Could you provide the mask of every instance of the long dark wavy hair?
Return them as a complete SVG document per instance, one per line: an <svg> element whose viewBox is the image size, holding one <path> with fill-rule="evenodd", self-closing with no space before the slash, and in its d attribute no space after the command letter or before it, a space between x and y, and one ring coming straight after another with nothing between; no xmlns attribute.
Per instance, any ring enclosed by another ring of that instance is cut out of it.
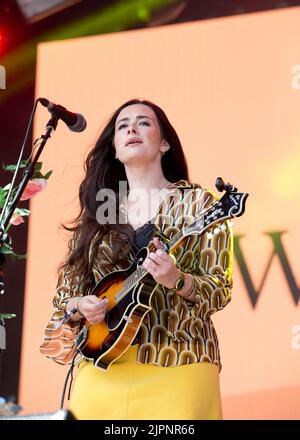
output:
<svg viewBox="0 0 300 440"><path fill-rule="evenodd" d="M189 181L187 164L179 137L162 109L155 104L147 100L132 99L120 106L112 115L102 132L95 145L86 158L84 168L86 175L79 188L80 214L71 222L69 227L62 225L65 230L73 233L72 237L69 242L69 250L64 262L59 266L58 271L67 269L80 279L82 283L92 283L92 268L96 250L102 237L111 230L116 230L118 238L113 244L113 265L122 258L120 251L123 242L132 242L133 230L132 225L119 223L119 181L128 181L125 170L124 164L114 157L116 152L113 142L115 131L115 123L119 114L125 107L135 104L143 104L148 106L153 110L157 117L162 136L170 146L169 150L162 156L161 163L164 177L172 183L183 179ZM96 198L97 191L105 188L113 190L116 197L116 224L98 224L95 213L101 204Z"/></svg>

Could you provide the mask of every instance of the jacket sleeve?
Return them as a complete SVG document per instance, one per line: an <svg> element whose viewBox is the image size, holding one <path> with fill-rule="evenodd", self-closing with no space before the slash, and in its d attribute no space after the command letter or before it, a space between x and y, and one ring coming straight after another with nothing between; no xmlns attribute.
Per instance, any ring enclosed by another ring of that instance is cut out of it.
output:
<svg viewBox="0 0 300 440"><path fill-rule="evenodd" d="M76 276L74 282L71 286L71 268L60 271L56 288L56 293L53 299L53 313L46 327L41 345L40 346L40 352L49 358L60 364L69 364L71 362L76 350L75 339L80 327L80 321L77 323L69 321L61 324L61 320L65 314L68 301L73 297L80 297L84 295L84 286Z"/></svg>
<svg viewBox="0 0 300 440"><path fill-rule="evenodd" d="M229 221L225 220L213 225L204 233L197 238L196 245L194 249L194 259L193 270L187 271L193 276L195 300L193 303L181 297L192 309L193 319L201 319L203 323L209 316L217 311L222 310L231 300L231 296L233 285L232 273L233 269L233 238L232 227ZM201 196L202 206L197 215L201 215L218 197L209 190L204 190Z"/></svg>

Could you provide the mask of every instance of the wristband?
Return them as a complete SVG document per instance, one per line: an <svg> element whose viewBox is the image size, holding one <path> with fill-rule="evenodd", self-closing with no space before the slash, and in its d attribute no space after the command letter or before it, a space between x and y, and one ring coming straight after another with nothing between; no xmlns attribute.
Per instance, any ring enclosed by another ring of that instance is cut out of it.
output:
<svg viewBox="0 0 300 440"><path fill-rule="evenodd" d="M187 293L185 293L187 294L182 297L186 299L187 299L194 293L195 281L193 275L192 277L192 283L191 287Z"/></svg>

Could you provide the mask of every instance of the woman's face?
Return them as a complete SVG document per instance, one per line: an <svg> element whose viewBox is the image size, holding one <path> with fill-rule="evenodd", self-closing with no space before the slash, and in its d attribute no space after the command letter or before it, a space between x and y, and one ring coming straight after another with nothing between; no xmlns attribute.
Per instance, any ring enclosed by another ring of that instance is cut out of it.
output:
<svg viewBox="0 0 300 440"><path fill-rule="evenodd" d="M134 104L126 107L120 112L116 120L115 127L114 142L117 158L124 164L134 164L151 162L160 157L163 151L167 151L169 147L167 143L162 139L161 132L155 112L149 106L142 104ZM138 143L128 143L133 138L137 138Z"/></svg>

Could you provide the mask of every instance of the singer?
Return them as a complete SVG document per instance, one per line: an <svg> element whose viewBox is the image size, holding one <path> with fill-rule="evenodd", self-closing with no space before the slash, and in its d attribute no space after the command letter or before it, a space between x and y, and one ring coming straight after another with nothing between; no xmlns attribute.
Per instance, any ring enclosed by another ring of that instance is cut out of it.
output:
<svg viewBox="0 0 300 440"><path fill-rule="evenodd" d="M73 384L69 408L77 419L115 419L177 420L222 419L222 410L219 380L221 364L218 340L211 316L225 307L231 301L232 281L233 239L231 225L226 220L214 235L206 232L185 237L171 256L164 250L161 240L152 235L158 230L171 238L195 217L206 210L218 198L212 191L190 181L185 157L178 135L162 109L150 101L134 99L123 104L113 114L86 160L86 175L79 188L81 210L72 227L65 228L72 233L67 257L60 267L52 317L47 325L40 351L57 363L70 364L76 351L75 338L80 330L83 317L93 324L104 322L107 311L107 301L90 294L93 288L106 274L128 268L141 248L146 247L151 251L142 264L155 281L150 311L143 320L138 333L128 350L105 371L94 366L92 361L80 359ZM116 194L116 221L111 216L99 218L99 193L101 189ZM119 182L125 182L128 190L124 197L119 194ZM60 326L62 316L71 311L71 319ZM120 221L125 216L127 222Z"/></svg>

